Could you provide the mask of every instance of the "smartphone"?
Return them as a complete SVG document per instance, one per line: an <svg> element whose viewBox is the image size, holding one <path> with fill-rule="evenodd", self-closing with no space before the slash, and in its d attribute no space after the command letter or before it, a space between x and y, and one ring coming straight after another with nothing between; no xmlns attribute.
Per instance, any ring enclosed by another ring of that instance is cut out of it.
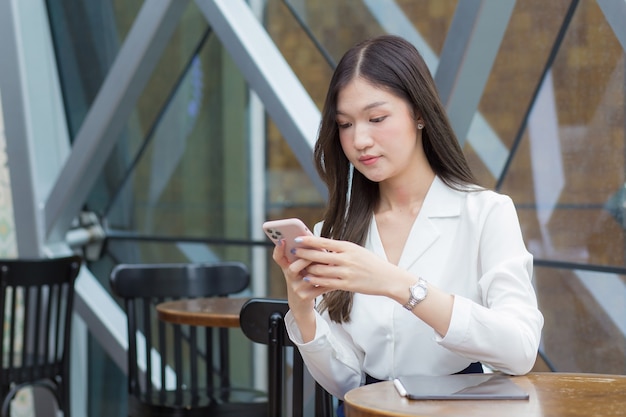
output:
<svg viewBox="0 0 626 417"><path fill-rule="evenodd" d="M267 236L277 245L283 238L286 246L285 251L286 256L291 263L297 258L290 251L295 247L303 247L293 241L297 236L312 235L311 231L307 227L300 219L293 218L269 221L268 221L263 224L263 229Z"/></svg>

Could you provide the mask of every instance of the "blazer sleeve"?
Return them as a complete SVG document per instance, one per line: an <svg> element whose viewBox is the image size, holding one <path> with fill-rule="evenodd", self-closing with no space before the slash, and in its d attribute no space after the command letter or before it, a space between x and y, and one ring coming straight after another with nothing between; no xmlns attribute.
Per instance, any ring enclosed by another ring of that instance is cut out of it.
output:
<svg viewBox="0 0 626 417"><path fill-rule="evenodd" d="M536 295L532 284L533 268L533 257L527 250L524 243L516 211L512 201L508 196L497 195L493 202L478 213L475 232L479 239L478 250L478 286L481 304L456 294L449 330L444 338L436 335L437 341L443 346L457 353L472 359L480 361L496 370L515 375L525 374L531 370L536 360L543 324L543 317L537 306Z"/></svg>
<svg viewBox="0 0 626 417"><path fill-rule="evenodd" d="M316 333L314 339L304 344L300 332L290 311L285 315L285 325L290 338L299 350L308 369L314 379L331 394L340 399L350 390L363 384L364 376L361 370L363 362L364 354L357 349L351 338L343 328L316 312Z"/></svg>

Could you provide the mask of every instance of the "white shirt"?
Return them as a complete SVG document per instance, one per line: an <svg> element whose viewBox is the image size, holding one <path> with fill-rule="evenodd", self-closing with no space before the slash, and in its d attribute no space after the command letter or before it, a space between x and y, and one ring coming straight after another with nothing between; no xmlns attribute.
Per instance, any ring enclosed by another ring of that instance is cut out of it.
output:
<svg viewBox="0 0 626 417"><path fill-rule="evenodd" d="M531 281L533 269L532 256L525 248L515 208L509 197L488 190L465 192L453 190L436 177L427 194L404 247L398 266L455 296L451 321L448 332L443 338L411 312L388 297L355 294L349 322L340 324L330 321L326 310L322 315L317 314L315 339L305 344L290 311L284 319L290 338L299 349L310 373L328 392L341 399L350 390L363 384L366 373L378 379L390 379L405 375L442 375L455 373L477 361L508 374L524 374L530 371L536 359L543 322ZM364 246L378 256L387 259L373 218ZM321 224L316 224L315 233L319 235Z"/></svg>

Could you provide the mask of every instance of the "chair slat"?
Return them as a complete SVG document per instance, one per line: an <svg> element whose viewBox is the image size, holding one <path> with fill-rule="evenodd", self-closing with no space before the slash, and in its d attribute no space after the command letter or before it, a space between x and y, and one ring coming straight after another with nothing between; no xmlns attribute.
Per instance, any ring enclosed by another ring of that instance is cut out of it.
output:
<svg viewBox="0 0 626 417"><path fill-rule="evenodd" d="M12 374L16 366L15 361L16 356L15 353L16 328L17 302L17 296L18 288L13 286L11 307L12 309L10 324L9 355L9 371ZM23 355L21 361L25 361Z"/></svg>
<svg viewBox="0 0 626 417"><path fill-rule="evenodd" d="M136 396L140 396L141 391L140 387L139 374L137 362L137 346L136 337L128 337L128 347L129 367L128 374L129 372L128 385L128 392ZM135 303L135 299L126 299L125 306L127 314L128 325L129 329L137 329L137 321Z"/></svg>
<svg viewBox="0 0 626 417"><path fill-rule="evenodd" d="M199 370L201 353L198 348L197 328L194 326L189 326L189 369L190 379L189 383L193 397L191 400L193 406L198 406L199 396L194 393L198 393L200 388L199 383ZM205 359L209 361L209 358Z"/></svg>
<svg viewBox="0 0 626 417"><path fill-rule="evenodd" d="M152 351L152 318L151 311L152 307L151 298L139 298L138 303L141 309L142 327L145 341L143 354L146 362L146 368L143 388L146 392L146 397L149 398L152 396L153 387L152 383L153 367L151 351ZM165 382L163 377L161 382L162 386ZM161 370L163 365L161 364Z"/></svg>
<svg viewBox="0 0 626 417"><path fill-rule="evenodd" d="M304 409L304 371L303 360L300 353L297 348L291 348L294 356L293 365L292 390L293 404L297 406L293 408L292 417L302 417Z"/></svg>

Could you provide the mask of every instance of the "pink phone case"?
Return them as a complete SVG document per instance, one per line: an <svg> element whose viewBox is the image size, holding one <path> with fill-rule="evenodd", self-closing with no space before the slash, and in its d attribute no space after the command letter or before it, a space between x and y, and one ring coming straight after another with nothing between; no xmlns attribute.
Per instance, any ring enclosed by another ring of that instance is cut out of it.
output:
<svg viewBox="0 0 626 417"><path fill-rule="evenodd" d="M267 236L277 245L281 239L285 240L286 247L285 251L286 255L290 262L293 262L296 258L290 251L295 247L299 247L300 245L293 241L297 236L312 235L311 231L307 227L300 219L293 218L269 221L268 221L263 224L263 229Z"/></svg>

